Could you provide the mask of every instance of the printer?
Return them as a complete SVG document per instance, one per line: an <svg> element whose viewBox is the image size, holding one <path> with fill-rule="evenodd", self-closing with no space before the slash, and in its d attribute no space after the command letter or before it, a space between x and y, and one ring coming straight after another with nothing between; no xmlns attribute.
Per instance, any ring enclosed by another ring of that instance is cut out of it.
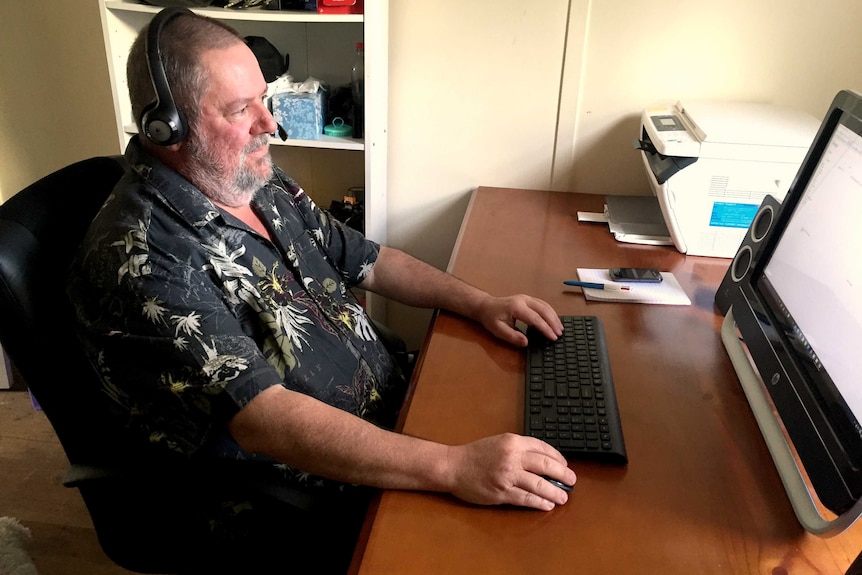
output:
<svg viewBox="0 0 862 575"><path fill-rule="evenodd" d="M782 202L819 128L820 121L805 113L774 105L738 102L697 101L684 104L680 102L673 106L648 108L643 111L640 138L635 141L673 243L680 252L693 255L731 258L735 255L764 197L768 194Z"/></svg>

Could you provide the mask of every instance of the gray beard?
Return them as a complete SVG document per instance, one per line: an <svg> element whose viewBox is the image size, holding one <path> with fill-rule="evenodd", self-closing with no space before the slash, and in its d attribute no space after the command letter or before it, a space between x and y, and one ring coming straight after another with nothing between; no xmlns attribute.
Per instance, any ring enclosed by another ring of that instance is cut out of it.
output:
<svg viewBox="0 0 862 575"><path fill-rule="evenodd" d="M205 139L198 137L190 137L187 142L189 161L187 168L189 180L193 183L211 200L217 203L231 207L240 207L249 204L255 192L266 184L272 175L272 159L268 154L264 160L268 165L267 175L263 176L245 166L245 155L258 148L264 140L268 140L268 136L262 136L249 143L238 158L237 164L231 177L230 168L218 162L211 144Z"/></svg>

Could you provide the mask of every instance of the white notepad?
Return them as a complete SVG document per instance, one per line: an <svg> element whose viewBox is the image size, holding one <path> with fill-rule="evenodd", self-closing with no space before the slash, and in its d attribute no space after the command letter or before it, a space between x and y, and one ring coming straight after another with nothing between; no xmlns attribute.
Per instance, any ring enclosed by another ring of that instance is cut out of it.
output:
<svg viewBox="0 0 862 575"><path fill-rule="evenodd" d="M588 288L582 288L586 300L595 301L605 301L673 305L692 305L690 300L674 275L670 272L660 272L664 281L655 283L635 282L612 282L607 269L593 269L577 268L578 279L585 282L608 283L614 283L631 287L631 291L604 290Z"/></svg>

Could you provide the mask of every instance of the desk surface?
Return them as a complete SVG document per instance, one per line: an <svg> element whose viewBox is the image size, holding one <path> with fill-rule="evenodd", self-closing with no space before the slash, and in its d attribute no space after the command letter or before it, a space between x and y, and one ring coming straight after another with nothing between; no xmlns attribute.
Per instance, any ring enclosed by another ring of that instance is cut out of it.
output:
<svg viewBox="0 0 862 575"><path fill-rule="evenodd" d="M450 272L497 295L525 292L546 299L561 314L598 315L604 323L629 459L625 468L571 460L579 479L567 505L548 513L514 508L472 506L444 494L386 491L370 514L353 566L360 575L485 573L694 574L842 574L862 548L862 524L828 540L809 535L798 524L720 339L720 320L712 301L730 260L684 256L671 247L637 246L615 242L604 225L577 222L577 210L601 211L602 196L482 187L474 193L458 239ZM447 443L463 443L489 435L523 430L524 353L494 340L478 326L448 313L437 313L426 340L401 425L404 433ZM561 280L574 277L576 268L616 267L654 267L674 273L692 301L691 306L587 302L578 288L564 288Z"/></svg>

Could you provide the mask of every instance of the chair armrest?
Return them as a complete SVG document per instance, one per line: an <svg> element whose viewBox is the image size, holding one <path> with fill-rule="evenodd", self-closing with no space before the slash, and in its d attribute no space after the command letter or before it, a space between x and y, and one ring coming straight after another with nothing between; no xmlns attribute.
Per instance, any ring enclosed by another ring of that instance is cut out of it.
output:
<svg viewBox="0 0 862 575"><path fill-rule="evenodd" d="M170 478L170 482L183 482L187 484L197 481L205 481L211 484L215 476L226 485L239 485L254 493L268 497L277 501L308 512L324 512L337 507L336 503L269 477L259 477L254 472L246 473L234 464L216 464L199 466L189 465L160 465L143 461L139 464L116 465L72 464L62 477L62 484L69 488L95 488L97 483L108 481L128 484L145 482L151 485L160 484L164 478Z"/></svg>

